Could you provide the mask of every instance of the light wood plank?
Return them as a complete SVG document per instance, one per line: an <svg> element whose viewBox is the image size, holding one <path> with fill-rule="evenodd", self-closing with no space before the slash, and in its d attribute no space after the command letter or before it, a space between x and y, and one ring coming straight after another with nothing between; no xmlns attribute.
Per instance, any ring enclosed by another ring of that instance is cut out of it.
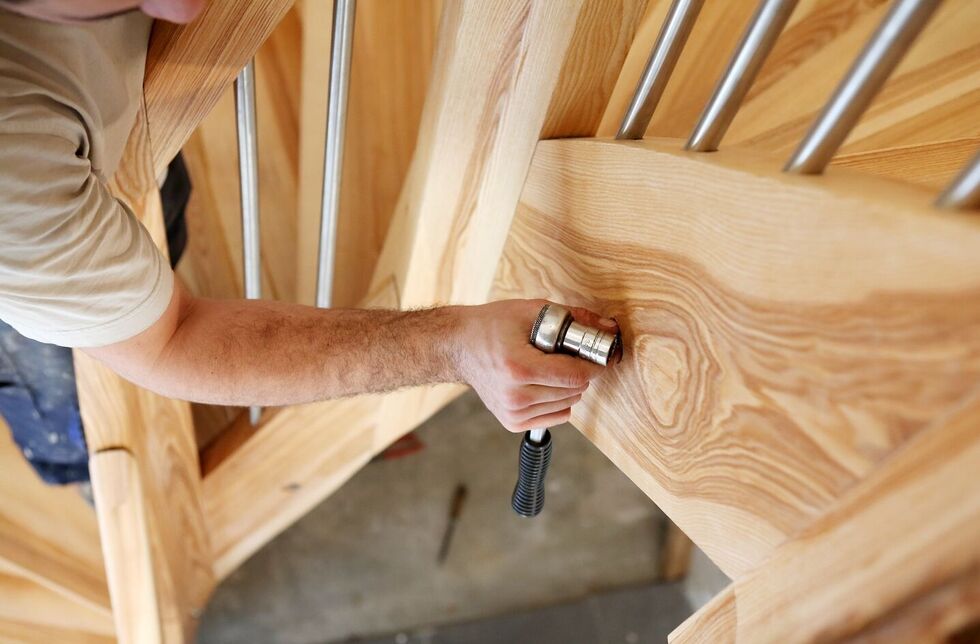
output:
<svg viewBox="0 0 980 644"><path fill-rule="evenodd" d="M974 216L941 214L930 206L930 193L836 169L819 178L790 177L780 172L781 159L734 149L707 155L684 153L676 139L625 143L597 140L541 141L527 181L498 277L497 297L545 297L615 314L624 331L628 357L596 383L573 411L573 422L669 515L732 579L761 562L778 544L810 522L899 445L971 392L980 372L980 222Z"/></svg>
<svg viewBox="0 0 980 644"><path fill-rule="evenodd" d="M767 562L736 580L718 599L709 616L694 616L699 628L685 627L671 637L671 642L717 641L706 636L734 626L735 640L744 642L835 641L874 635L890 642L938 641L980 618L980 485L976 476L980 463L980 398L975 398L937 418L846 495L834 507L790 541L776 550ZM723 604L735 610L713 610Z"/></svg>
<svg viewBox="0 0 980 644"><path fill-rule="evenodd" d="M54 642L61 644L111 644L117 640L110 636L82 632L82 631L69 630L16 621L0 620L0 640L7 644L50 644Z"/></svg>
<svg viewBox="0 0 980 644"><path fill-rule="evenodd" d="M45 485L28 465L10 436L8 428L0 418L0 568L10 574L15 573L64 598L85 608L101 618L103 624L111 626L110 603L100 548L99 535L94 512L74 489ZM4 590L0 595L0 604L9 604Z"/></svg>
<svg viewBox="0 0 980 644"><path fill-rule="evenodd" d="M127 450L119 448L100 451L91 456L90 465L93 491L99 503L99 521L114 612L115 629L120 641L152 644L165 642L161 617L161 604L169 599L158 596L157 564L152 553L150 520L147 509L146 492L136 459Z"/></svg>
<svg viewBox="0 0 980 644"><path fill-rule="evenodd" d="M838 155L831 163L836 166L852 168L878 176L900 180L929 189L938 195L952 181L980 147L980 137L959 139Z"/></svg>
<svg viewBox="0 0 980 644"><path fill-rule="evenodd" d="M107 610L96 610L47 588L27 577L0 561L0 621L16 621L22 623L59 628L109 636L113 635L114 631L111 617Z"/></svg>
<svg viewBox="0 0 980 644"><path fill-rule="evenodd" d="M293 4L292 0L225 0L206 3L204 11L197 19L185 26L158 21L154 25L149 45L144 83L144 92L150 137L152 142L153 176L159 175L188 139L196 127L211 110L246 63L254 54Z"/></svg>
<svg viewBox="0 0 980 644"><path fill-rule="evenodd" d="M349 399L285 408L265 422L258 433L223 460L205 477L203 489L206 513L213 547L214 570L219 579L224 578L271 539L305 514L344 483L374 455L372 431L378 402L374 396Z"/></svg>

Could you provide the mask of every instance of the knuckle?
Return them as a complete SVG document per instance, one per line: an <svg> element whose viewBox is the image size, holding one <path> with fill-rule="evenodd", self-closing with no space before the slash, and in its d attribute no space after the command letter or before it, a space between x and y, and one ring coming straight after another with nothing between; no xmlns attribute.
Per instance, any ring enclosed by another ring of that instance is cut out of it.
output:
<svg viewBox="0 0 980 644"><path fill-rule="evenodd" d="M526 381L530 376L530 369L525 363L515 358L509 357L504 359L503 364L503 369L508 378L514 381L521 382Z"/></svg>
<svg viewBox="0 0 980 644"><path fill-rule="evenodd" d="M512 389L505 394L505 404L508 409L513 410L518 410L527 407L530 403L529 398L527 395L516 389Z"/></svg>
<svg viewBox="0 0 980 644"><path fill-rule="evenodd" d="M581 371L572 371L567 376L567 386L570 388L580 388L586 386L589 382L589 377L587 372Z"/></svg>

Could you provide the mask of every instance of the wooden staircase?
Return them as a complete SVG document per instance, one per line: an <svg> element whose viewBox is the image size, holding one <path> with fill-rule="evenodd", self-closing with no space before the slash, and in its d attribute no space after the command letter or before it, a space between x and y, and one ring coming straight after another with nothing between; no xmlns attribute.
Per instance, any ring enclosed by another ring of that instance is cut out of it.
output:
<svg viewBox="0 0 980 644"><path fill-rule="evenodd" d="M977 636L980 602L980 212L937 209L932 201L980 148L980 7L970 0L945 0L822 176L786 175L782 167L890 5L883 0L800 0L715 153L684 152L687 139L758 2L705 2L643 141L612 140L670 6L669 0L361 0L357 15L339 241L336 305L407 308L509 297L545 297L615 314L624 331L627 358L592 387L574 413L572 423L649 495L734 582L674 632L672 642L931 641ZM344 483L371 458L461 393L460 386L429 387L266 411L256 428L241 414L226 426L227 411L199 409L140 390L80 353L75 354L104 559L98 558L94 522L69 491L34 487L10 446L0 446L0 639L31 642L189 642L212 589L246 559ZM113 186L165 249L155 177L183 146L205 211L186 260L199 295L238 296L240 277L225 223L237 214L237 186L208 154L234 155L227 95L234 77L272 35L258 59L261 157L265 231L274 236L262 273L271 293L313 303L330 7L324 1L224 0L186 28L157 24L151 37L142 113ZM199 454L196 435L218 433Z"/></svg>

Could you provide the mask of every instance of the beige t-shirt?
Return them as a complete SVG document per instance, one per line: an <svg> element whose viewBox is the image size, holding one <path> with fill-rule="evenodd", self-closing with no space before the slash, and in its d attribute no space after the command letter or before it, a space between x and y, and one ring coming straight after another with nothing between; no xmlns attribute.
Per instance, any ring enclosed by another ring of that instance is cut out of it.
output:
<svg viewBox="0 0 980 644"><path fill-rule="evenodd" d="M173 289L173 272L135 216L107 191L106 180L114 174L139 108L150 20L137 12L80 25L47 23L0 10L0 318L29 338L64 346L101 346L128 339L158 320L168 305Z"/></svg>

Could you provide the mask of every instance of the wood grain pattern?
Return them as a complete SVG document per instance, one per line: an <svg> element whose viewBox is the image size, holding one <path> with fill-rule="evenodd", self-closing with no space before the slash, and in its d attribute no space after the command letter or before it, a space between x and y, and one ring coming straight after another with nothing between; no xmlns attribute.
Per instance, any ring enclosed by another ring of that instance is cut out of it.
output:
<svg viewBox="0 0 980 644"><path fill-rule="evenodd" d="M260 217L262 249L261 268L263 298L292 301L295 297L296 270L295 259L300 86L297 74L300 62L302 27L296 10L290 10L256 54L256 109L258 141ZM233 86L229 84L211 111L201 122L184 148L184 155L194 187L188 213L189 242L178 271L196 296L219 298L238 298L243 296L241 224L236 117Z"/></svg>
<svg viewBox="0 0 980 644"><path fill-rule="evenodd" d="M718 601L735 605L735 631L737 642L836 641L873 634L890 637L882 641L941 641L954 632L980 619L980 498L977 475L980 462L980 396L938 416L820 518L775 551L765 563L736 580ZM686 637L673 636L671 642L708 641L698 630L685 629ZM731 624L731 613L713 612L715 619ZM702 628L717 632L719 624L701 619Z"/></svg>
<svg viewBox="0 0 980 644"><path fill-rule="evenodd" d="M11 438L8 428L0 418L0 569L11 575L16 574L94 613L111 628L110 603L94 513L73 489L47 486L36 476ZM0 605L11 605L13 601L6 586L0 590Z"/></svg>
<svg viewBox="0 0 980 644"><path fill-rule="evenodd" d="M152 551L152 562L128 561L129 551L102 548L109 573L109 583L114 602L121 601L133 581L126 575L150 565L156 582L157 611L162 622L166 641L182 641L190 637L195 619L214 586L208 538L203 519L194 429L189 403L165 398L128 382L81 351L74 352L80 408L90 453L94 456L108 450L124 449L134 457L145 497L140 500L149 517L146 522ZM144 109L140 114L111 187L116 196L129 204L165 255L166 244L159 193L155 183ZM101 533L135 524L144 525L142 519L124 513L141 507L129 502L110 518L99 516ZM114 604L116 624L145 622L143 615L121 614ZM112 488L96 488L96 505L102 510L100 494L107 494ZM144 602L125 607L147 608ZM107 478L119 473L103 472Z"/></svg>
<svg viewBox="0 0 980 644"><path fill-rule="evenodd" d="M900 180L929 189L937 194L943 190L967 163L975 152L980 148L980 137L958 139L838 155L832 162L833 165L850 168L878 176Z"/></svg>
<svg viewBox="0 0 980 644"><path fill-rule="evenodd" d="M119 448L100 451L93 454L90 460L92 487L99 504L99 521L113 606L115 629L120 642L158 644L165 641L161 617L162 604L170 599L158 596L157 565L151 549L151 529L145 489L136 459L127 450Z"/></svg>
<svg viewBox="0 0 980 644"><path fill-rule="evenodd" d="M219 579L224 578L267 542L306 513L347 480L374 455L372 433L378 401L375 396L354 398L285 408L265 422L260 431L216 466L204 480L204 500L213 549L214 570Z"/></svg>
<svg viewBox="0 0 980 644"><path fill-rule="evenodd" d="M105 607L98 610L50 589L22 574L16 569L0 560L0 621L13 621L45 627L51 627L109 636L115 634L110 613Z"/></svg>
<svg viewBox="0 0 980 644"><path fill-rule="evenodd" d="M734 578L762 561L773 548L812 520L899 445L973 392L980 372L980 222L974 217L945 215L930 208L930 193L836 169L819 179L784 176L779 158L734 149L707 155L685 154L677 140L624 143L596 140L541 141L524 190L498 277L497 296L547 297L593 308L618 317L630 350L624 362L596 383L573 413L573 422L657 503L728 575Z"/></svg>
<svg viewBox="0 0 980 644"><path fill-rule="evenodd" d="M0 640L8 644L49 644L56 642L63 644L111 644L116 641L113 637L74 630L69 630L16 621L0 620Z"/></svg>
<svg viewBox="0 0 980 644"><path fill-rule="evenodd" d="M442 0L389 0L385 2L360 2L356 9L340 208L338 224L334 291L334 306L346 307L357 306L366 295L415 146L432 61ZM323 171L323 158L329 65L332 2L308 2L302 5L303 27L301 129L297 252L295 256L299 302L314 304Z"/></svg>
<svg viewBox="0 0 980 644"><path fill-rule="evenodd" d="M534 147L547 122L551 134L562 134L564 115L571 121L570 129L583 127L579 110L565 114L571 101L555 93L557 88L577 96L582 86L605 87L603 80L585 81L574 66L565 70L577 78L562 80L564 60L614 60L624 55L636 24L624 24L624 16L637 16L636 4L603 3L599 5L577 2L461 2L446 4L430 89L423 113L418 146L372 282L372 292L394 281L402 309L442 302L478 303L486 300L492 276ZM614 76L607 65L593 63L596 73ZM620 25L620 29L593 29L610 23ZM592 114L595 129L600 115Z"/></svg>
<svg viewBox="0 0 980 644"><path fill-rule="evenodd" d="M200 17L185 26L158 21L154 25L149 45L144 83L144 91L150 139L152 143L153 177L159 175L188 139L196 127L211 110L248 60L252 57L292 5L292 0L224 0L220 2L208 2Z"/></svg>

